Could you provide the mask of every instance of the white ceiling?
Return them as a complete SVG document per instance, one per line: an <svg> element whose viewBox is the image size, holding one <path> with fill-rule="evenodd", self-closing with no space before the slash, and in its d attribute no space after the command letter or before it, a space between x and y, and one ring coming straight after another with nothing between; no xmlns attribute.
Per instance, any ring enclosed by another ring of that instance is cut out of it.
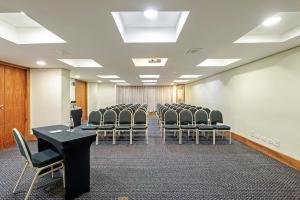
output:
<svg viewBox="0 0 300 200"><path fill-rule="evenodd" d="M262 23L263 20L279 12L300 12L300 0L294 0L211 0L117 0L89 0L85 1L75 0L66 0L62 1L46 0L41 1L31 0L0 0L0 13L9 12L24 12L40 24L67 42L62 44L38 44L18 45L0 38L0 60L34 68L41 67L36 65L36 60L43 60L47 62L46 68L63 68L70 69L72 76L79 74L81 79L95 82L99 79L96 75L108 75L115 74L119 76L121 80L125 80L133 85L142 84L139 74L161 74L157 84L169 84L183 74L202 74L203 78L220 72L299 45L300 36L282 43L236 44L232 43ZM188 18L176 43L150 43L144 44L124 43L110 12L123 11L142 11L150 7L162 11L190 11ZM141 68L134 67L131 58L157 58L155 57L169 58L165 67ZM195 66L208 58L240 58L243 60L226 67L215 67L203 68ZM92 59L101 64L104 68L72 68L56 59L77 59ZM190 48L202 48L197 54L185 54ZM100 79L105 82L110 80Z"/></svg>

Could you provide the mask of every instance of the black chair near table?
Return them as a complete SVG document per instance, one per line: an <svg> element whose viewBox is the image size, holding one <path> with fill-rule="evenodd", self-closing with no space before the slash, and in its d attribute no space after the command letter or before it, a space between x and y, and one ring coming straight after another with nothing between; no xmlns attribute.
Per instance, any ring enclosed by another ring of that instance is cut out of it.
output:
<svg viewBox="0 0 300 200"><path fill-rule="evenodd" d="M195 124L197 129L196 136L196 144L199 144L199 132L202 133L210 132L213 133L213 144L215 144L215 134L214 127L213 127L209 125L208 115L206 111L202 109L195 112Z"/></svg>
<svg viewBox="0 0 300 200"><path fill-rule="evenodd" d="M210 112L210 121L211 125L214 129L215 131L215 135L218 132L222 132L222 137L224 136L224 132L229 132L229 144L231 144L231 127L223 124L223 117L221 112L217 110L214 110Z"/></svg>
<svg viewBox="0 0 300 200"><path fill-rule="evenodd" d="M81 127L82 130L94 130L98 129L98 128L101 124L102 119L102 115L100 111L92 111L89 115L88 120L86 125L82 126Z"/></svg>
<svg viewBox="0 0 300 200"><path fill-rule="evenodd" d="M124 110L120 112L119 117L119 122L117 126L116 127L116 132L117 132L119 136L121 132L128 132L130 137L130 144L132 144L132 115L130 111L128 110Z"/></svg>
<svg viewBox="0 0 300 200"><path fill-rule="evenodd" d="M180 141L182 137L179 125L178 124L178 117L177 113L173 110L169 110L165 112L164 117L163 134L163 142L165 145L166 139L166 132L173 132L175 135L178 131L179 133L179 144L183 143Z"/></svg>
<svg viewBox="0 0 300 200"><path fill-rule="evenodd" d="M140 132L144 131L145 132L145 136L146 144L148 144L148 121L146 112L143 110L137 110L134 115L133 120L133 124L132 129L133 137L135 132Z"/></svg>
<svg viewBox="0 0 300 200"><path fill-rule="evenodd" d="M31 154L30 150L25 140L20 132L15 128L14 128L12 132L17 145L21 155L25 160L25 165L19 178L13 190L13 193L15 193L22 178L27 168L31 168L35 172L35 176L25 197L25 200L27 200L38 178L40 178L46 175L51 173L53 178L53 174L55 171L62 170L63 180L63 185L65 188L65 182L64 163L62 159L62 156L54 150L50 148L46 150L44 150L34 154Z"/></svg>
<svg viewBox="0 0 300 200"><path fill-rule="evenodd" d="M193 122L193 115L191 111L187 109L182 110L179 114L179 123L181 131L182 134L183 131L187 131L188 133L188 138L190 135L191 130L192 132L196 132L196 127ZM182 138L181 139L180 137L180 141L182 141ZM182 137L182 135L181 133L181 137Z"/></svg>
<svg viewBox="0 0 300 200"><path fill-rule="evenodd" d="M113 110L108 110L104 113L103 118L103 123L100 127L99 125L96 138L96 145L98 145L98 143L99 137L101 132L103 132L103 136L105 137L107 132L112 132L113 138L113 144L115 144L116 140L115 129L117 121L117 115L115 111Z"/></svg>

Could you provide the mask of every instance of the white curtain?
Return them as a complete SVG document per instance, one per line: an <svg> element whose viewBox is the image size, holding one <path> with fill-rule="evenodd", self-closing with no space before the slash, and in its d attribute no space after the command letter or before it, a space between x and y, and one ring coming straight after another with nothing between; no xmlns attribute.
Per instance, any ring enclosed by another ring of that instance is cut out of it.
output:
<svg viewBox="0 0 300 200"><path fill-rule="evenodd" d="M117 104L130 104L128 103L137 104L148 104L148 111L152 112L156 110L156 104L172 103L173 99L173 87L171 86L117 86Z"/></svg>

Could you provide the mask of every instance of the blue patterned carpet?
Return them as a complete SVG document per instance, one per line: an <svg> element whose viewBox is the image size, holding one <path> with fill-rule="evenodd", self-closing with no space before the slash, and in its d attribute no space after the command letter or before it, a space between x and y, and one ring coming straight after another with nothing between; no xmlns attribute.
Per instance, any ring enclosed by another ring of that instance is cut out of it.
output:
<svg viewBox="0 0 300 200"><path fill-rule="evenodd" d="M111 144L111 140L107 139L97 146L93 144L91 148L91 191L78 199L115 199L126 196L130 199L143 199L147 200L166 199L203 199L207 200L232 199L300 199L300 173L235 141L230 146L227 141L220 141L215 145L205 138L201 138L200 144L196 146L194 141L183 139L183 145L179 145L174 137L170 133L167 138L167 144L163 145L155 118L150 118L149 145L145 145L143 134L135 137L133 145L129 145L128 138L123 136L116 146ZM34 174L27 172L16 194L12 194L12 189L19 175L24 164L16 147L0 151L0 199L24 199ZM49 175L39 180L32 193L31 199L63 199L64 193L62 183L61 174L57 173L53 180ZM36 143L34 142L29 144L32 151L36 151Z"/></svg>

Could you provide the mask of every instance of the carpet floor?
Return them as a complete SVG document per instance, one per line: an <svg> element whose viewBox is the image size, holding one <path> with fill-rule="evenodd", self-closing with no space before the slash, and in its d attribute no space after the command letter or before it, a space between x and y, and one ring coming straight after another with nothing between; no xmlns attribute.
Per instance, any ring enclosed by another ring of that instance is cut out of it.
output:
<svg viewBox="0 0 300 200"><path fill-rule="evenodd" d="M222 199L238 199L242 200L249 199L300 199L300 172L278 162L236 141L230 146L227 140L219 138L216 145L212 145L211 139L202 137L198 146L191 138L183 137L183 144L179 145L175 137L170 132L166 140L166 145L163 144L156 119L152 116L149 120L149 144L146 146L143 133L135 136L133 145L129 145L129 137L125 135L119 139L117 145L112 145L109 137L98 145L92 144L91 149L91 191L79 197L78 199L117 199L121 197L128 197L128 199L143 199L147 200L166 199L178 200L191 199L217 200ZM0 200L15 199L24 199L26 193L33 178L33 174L28 170L23 179L17 192L13 195L12 190L20 174L24 164L16 147L0 151ZM57 172L53 180L50 176L46 176L39 180L33 190L30 199L63 199L64 195L61 174ZM38 151L36 141L28 144L32 152Z"/></svg>

